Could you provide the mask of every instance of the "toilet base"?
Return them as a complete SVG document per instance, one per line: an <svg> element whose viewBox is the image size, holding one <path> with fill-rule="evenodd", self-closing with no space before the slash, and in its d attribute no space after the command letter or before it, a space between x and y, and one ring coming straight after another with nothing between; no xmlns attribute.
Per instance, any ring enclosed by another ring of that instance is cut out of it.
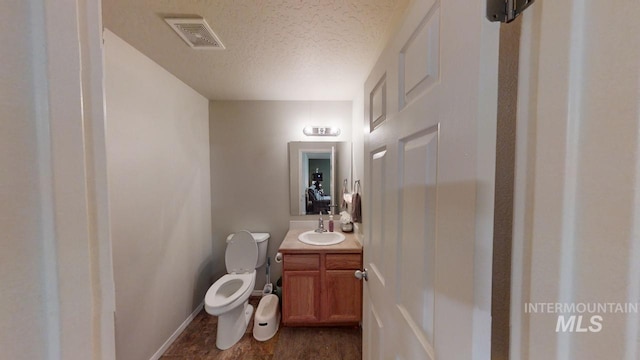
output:
<svg viewBox="0 0 640 360"><path fill-rule="evenodd" d="M243 305L237 307L219 316L218 320L216 342L216 347L221 350L225 350L231 347L239 341L245 333L250 319L253 313L254 309L252 305L248 304L246 300Z"/></svg>

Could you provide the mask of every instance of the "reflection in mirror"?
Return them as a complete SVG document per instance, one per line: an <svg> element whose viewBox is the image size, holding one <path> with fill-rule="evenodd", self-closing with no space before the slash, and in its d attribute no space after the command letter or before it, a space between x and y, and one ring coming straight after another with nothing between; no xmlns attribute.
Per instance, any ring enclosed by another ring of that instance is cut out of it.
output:
<svg viewBox="0 0 640 360"><path fill-rule="evenodd" d="M305 214L317 214L321 213L325 214L329 212L332 198L332 191L333 185L331 179L333 178L331 165L332 159L332 152L322 152L318 153L314 152L303 151L301 154L302 158L302 173L303 178L300 183L304 185L305 197Z"/></svg>
<svg viewBox="0 0 640 360"><path fill-rule="evenodd" d="M289 142L290 175L290 199L291 215L310 215L322 213L337 212L336 197L340 193L335 184L341 184L336 179L348 179L350 175L350 153L345 149L349 148L342 142Z"/></svg>

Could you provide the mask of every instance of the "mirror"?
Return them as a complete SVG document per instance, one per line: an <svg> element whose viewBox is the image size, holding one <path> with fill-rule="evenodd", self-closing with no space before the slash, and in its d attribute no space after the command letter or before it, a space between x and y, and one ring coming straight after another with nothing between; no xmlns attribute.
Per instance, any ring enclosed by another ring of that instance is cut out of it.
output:
<svg viewBox="0 0 640 360"><path fill-rule="evenodd" d="M335 214L340 212L339 206L341 202L338 198L342 192L341 185L344 179L350 184L351 158L350 142L289 142L290 196L290 215L318 215L321 211L324 215L330 211Z"/></svg>

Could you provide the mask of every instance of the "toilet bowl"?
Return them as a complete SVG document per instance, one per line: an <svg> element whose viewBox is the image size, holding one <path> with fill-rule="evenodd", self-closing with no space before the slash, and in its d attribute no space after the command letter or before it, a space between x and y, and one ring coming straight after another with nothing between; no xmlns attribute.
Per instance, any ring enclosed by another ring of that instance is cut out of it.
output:
<svg viewBox="0 0 640 360"><path fill-rule="evenodd" d="M244 334L254 309L248 302L249 297L254 289L256 274L256 267L265 261L259 257L266 256L266 245L269 235L264 233L253 234L247 231L241 231L227 238L227 247L225 253L225 262L228 273L215 282L206 293L204 302L205 312L218 317L218 324L216 345L219 349L224 350L229 348L239 341Z"/></svg>

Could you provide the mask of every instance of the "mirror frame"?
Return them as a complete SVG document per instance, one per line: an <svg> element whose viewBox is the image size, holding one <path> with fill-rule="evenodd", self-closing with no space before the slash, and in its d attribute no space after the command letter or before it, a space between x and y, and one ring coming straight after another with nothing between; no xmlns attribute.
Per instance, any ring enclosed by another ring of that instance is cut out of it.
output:
<svg viewBox="0 0 640 360"><path fill-rule="evenodd" d="M300 199L303 194L301 186L302 177L301 170L301 154L305 152L312 152L321 153L332 152L331 161L331 205L339 205L340 203L336 201L338 193L338 187L342 182L337 181L341 165L338 160L341 156L340 152L350 148L350 144L346 142L323 142L295 141L288 143L289 165L289 171L290 215L305 217L317 216L319 214L301 214L300 204L304 202ZM346 178L350 178L351 165L348 163L348 174L343 174ZM344 154L345 156L349 155L345 159L351 160L351 154ZM333 207L333 213L339 212L339 209Z"/></svg>

